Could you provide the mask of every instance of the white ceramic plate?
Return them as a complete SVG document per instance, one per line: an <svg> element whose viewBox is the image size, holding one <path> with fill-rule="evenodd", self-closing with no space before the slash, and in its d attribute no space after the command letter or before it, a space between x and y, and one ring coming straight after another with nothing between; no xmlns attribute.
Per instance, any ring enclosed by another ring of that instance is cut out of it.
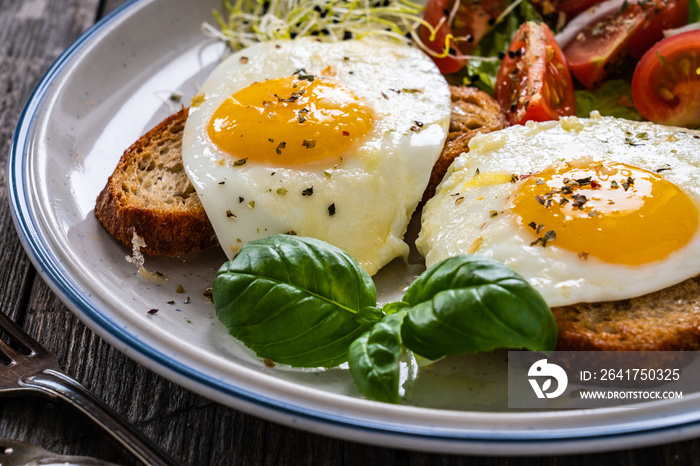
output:
<svg viewBox="0 0 700 466"><path fill-rule="evenodd" d="M217 401L265 418L313 432L379 445L444 452L491 454L531 454L598 451L678 440L700 434L700 397L640 404L636 409L603 409L583 411L512 412L507 409L504 354L448 359L405 383L405 404L398 406L362 400L346 370L308 371L267 367L249 351L232 340L215 316L213 306L202 296L225 257L218 249L179 259L148 259L146 267L166 274L166 283L153 283L138 275L133 265L124 260L129 251L114 241L97 222L93 213L94 201L124 149L174 109L168 98L174 90L182 92L187 103L224 51L222 45L203 36L201 22L212 20L212 10L220 6L218 0L145 0L129 2L89 30L57 60L32 95L17 126L10 154L8 180L14 219L24 246L40 274L71 310L104 339L135 360L181 385ZM381 301L396 297L412 274L402 263L394 263L376 278ZM182 284L185 294L175 291Z"/></svg>

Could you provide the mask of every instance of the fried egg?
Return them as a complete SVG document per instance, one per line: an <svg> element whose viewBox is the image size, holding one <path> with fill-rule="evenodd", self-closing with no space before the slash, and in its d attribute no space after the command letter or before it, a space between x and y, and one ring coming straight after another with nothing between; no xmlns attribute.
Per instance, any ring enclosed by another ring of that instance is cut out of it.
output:
<svg viewBox="0 0 700 466"><path fill-rule="evenodd" d="M520 274L539 291L550 306L626 299L666 288L700 273L700 235L698 231L698 207L700 203L700 134L690 130L604 117L594 114L591 119L565 118L552 122L527 124L476 137L470 142L469 151L456 159L434 197L424 207L417 247L430 266L448 257L461 254L477 254L500 260Z"/></svg>
<svg viewBox="0 0 700 466"><path fill-rule="evenodd" d="M376 38L325 43L309 38L295 40L260 43L230 56L213 71L192 103L183 138L183 161L187 173L205 209L225 253L231 258L248 242L269 235L287 233L316 238L340 247L358 260L368 273L373 274L390 261L409 252L402 236L428 182L431 169L442 149L450 119L450 88L431 60L416 48Z"/></svg>

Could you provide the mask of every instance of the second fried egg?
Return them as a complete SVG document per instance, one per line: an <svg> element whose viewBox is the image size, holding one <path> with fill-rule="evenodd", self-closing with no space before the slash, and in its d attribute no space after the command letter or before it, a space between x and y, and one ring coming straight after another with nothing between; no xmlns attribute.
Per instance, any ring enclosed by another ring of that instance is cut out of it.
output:
<svg viewBox="0 0 700 466"><path fill-rule="evenodd" d="M542 295L550 306L625 299L663 289L700 273L700 235L698 231L698 206L700 202L700 134L689 130L596 116L589 119L565 118L558 121L520 126L474 138L470 144L470 151L456 160L435 196L424 208L422 226L417 245L429 266L451 256L462 254L479 254L501 261L526 278Z"/></svg>

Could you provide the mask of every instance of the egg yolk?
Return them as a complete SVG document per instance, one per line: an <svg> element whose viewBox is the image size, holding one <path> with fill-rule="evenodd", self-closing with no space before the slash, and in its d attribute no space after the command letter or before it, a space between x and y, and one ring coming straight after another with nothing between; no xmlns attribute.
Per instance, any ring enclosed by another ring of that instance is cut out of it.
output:
<svg viewBox="0 0 700 466"><path fill-rule="evenodd" d="M550 243L576 253L583 259L591 256L610 263L633 265L643 264L663 259L689 242L698 228L698 208L692 199L681 189L658 174L621 163L608 162L575 161L551 166L520 181L521 185L509 206L516 215L519 224L533 234L533 246L546 246Z"/></svg>
<svg viewBox="0 0 700 466"><path fill-rule="evenodd" d="M274 166L293 167L314 164L334 166L366 137L373 126L375 116L372 108L362 99L342 84L322 77L306 75L301 71L292 76L258 82L240 90L228 98L215 112L208 127L208 136L221 150L238 159L246 159Z"/></svg>

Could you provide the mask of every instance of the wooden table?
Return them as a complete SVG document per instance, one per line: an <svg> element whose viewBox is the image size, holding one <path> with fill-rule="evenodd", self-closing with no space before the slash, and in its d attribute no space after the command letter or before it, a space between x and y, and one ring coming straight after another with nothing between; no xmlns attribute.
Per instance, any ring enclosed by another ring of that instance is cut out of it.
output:
<svg viewBox="0 0 700 466"><path fill-rule="evenodd" d="M635 450L581 456L521 458L448 456L363 445L303 432L259 419L211 401L178 386L142 367L108 345L74 317L38 276L21 247L12 222L6 193L6 174L4 168L0 174L0 226L0 298L3 310L39 341L56 354L66 371L90 389L128 419L180 462L187 465L272 465L301 464L348 465L381 464L385 466L411 464L469 465L654 464L700 464L700 440L694 440ZM38 81L51 64L80 34L125 0L0 0L0 156L5 167L13 131L23 106ZM115 442L81 414L62 404L35 397L0 398L0 436L36 443L54 452L95 456L122 464L134 464L134 460Z"/></svg>

